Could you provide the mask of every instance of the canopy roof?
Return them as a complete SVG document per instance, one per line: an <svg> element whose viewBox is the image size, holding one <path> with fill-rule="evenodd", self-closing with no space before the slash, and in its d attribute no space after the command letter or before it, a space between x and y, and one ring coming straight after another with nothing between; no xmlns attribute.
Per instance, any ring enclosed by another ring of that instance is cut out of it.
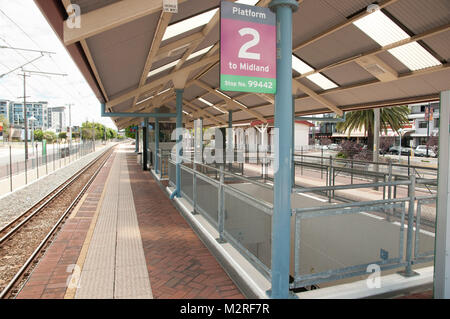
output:
<svg viewBox="0 0 450 319"><path fill-rule="evenodd" d="M37 4L65 46L100 101L106 104L107 112L148 112L162 108L166 112L175 110L175 96L173 80L185 72L189 73L183 100L184 122L190 128L193 119L202 117L206 126L225 125L228 120L228 110L233 110L233 123L250 123L256 119L264 123L274 115L274 95L219 91L219 0L178 0L178 14L162 12L162 0L34 0ZM378 2L378 10L371 12L367 8L373 0L303 0L293 16L293 90L296 116L334 112L339 114L343 111L438 100L440 91L450 90L450 70L447 63L450 58L450 0L386 0ZM81 10L81 28L71 28L64 21L68 19L66 8L71 4L79 5ZM119 129L138 122L141 118L113 118ZM241 0L242 3L267 7L270 0Z"/></svg>

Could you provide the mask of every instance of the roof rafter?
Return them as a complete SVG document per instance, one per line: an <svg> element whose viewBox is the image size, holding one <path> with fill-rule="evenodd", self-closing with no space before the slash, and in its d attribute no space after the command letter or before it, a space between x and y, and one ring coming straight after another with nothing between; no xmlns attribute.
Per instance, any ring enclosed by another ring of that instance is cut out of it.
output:
<svg viewBox="0 0 450 319"><path fill-rule="evenodd" d="M64 44L69 45L103 32L140 18L162 10L163 5L161 0L123 0L81 15L81 28L71 28L64 22ZM178 0L179 4L187 0Z"/></svg>
<svg viewBox="0 0 450 319"><path fill-rule="evenodd" d="M225 95L218 92L204 83L198 80L194 80L194 84L221 98L226 102L231 104L250 114L260 120L266 123L266 121L262 115L255 111L253 111L247 108L242 104L237 102L231 98Z"/></svg>
<svg viewBox="0 0 450 319"><path fill-rule="evenodd" d="M338 92L344 92L349 90L361 88L366 87L370 87L375 85L379 85L381 82L377 80L373 80L362 83L360 83L347 86L343 86L338 88L325 91L317 94L321 97ZM413 71L404 73L399 75L399 79L407 79L432 73L436 72L443 71L450 69L450 64L446 64L417 71ZM262 104L264 105L255 106L250 109L255 110L273 105L271 104ZM300 101L311 97L305 93L306 96L296 98L295 101ZM344 109L345 111L345 106L339 106L339 109ZM247 121L253 119L251 118L247 119L242 120ZM323 113L325 109L321 109L320 112ZM238 110L233 113L241 112L241 110ZM311 113L311 111L307 111L305 114ZM215 117L220 116L219 114ZM369 102L365 104L370 104Z"/></svg>
<svg viewBox="0 0 450 319"><path fill-rule="evenodd" d="M320 73L328 70L354 62L359 59L368 57L376 55L397 47L413 42L419 41L439 34L446 31L450 30L450 24L445 24L447 25L440 26L403 40L399 41L393 43L373 50L350 57L323 67L319 69L309 72L303 74L295 78L303 78L316 73Z"/></svg>
<svg viewBox="0 0 450 319"><path fill-rule="evenodd" d="M364 11L359 14L358 14L351 18L320 33L298 45L294 47L293 51L296 51L321 39L333 33L338 31L343 28L353 23L353 22L370 14L370 12L366 11ZM378 4L378 5L381 9L386 7L395 3L400 0L385 0Z"/></svg>
<svg viewBox="0 0 450 319"><path fill-rule="evenodd" d="M107 107L112 107L118 104L127 100L135 97L136 95L141 94L161 85L166 83L171 80L178 75L183 73L192 71L201 67L208 64L215 62L219 59L219 55L216 54L209 57L201 59L201 60L190 65L180 69L175 72L159 78L139 88L135 89L112 100L107 103Z"/></svg>
<svg viewBox="0 0 450 319"><path fill-rule="evenodd" d="M142 74L139 83L138 87L142 87L145 83L157 52L159 48L165 31L172 17L172 13L162 12L159 19L155 34L154 35L150 49L148 54L146 60ZM133 102L131 109L135 108L138 97L139 96L135 96Z"/></svg>

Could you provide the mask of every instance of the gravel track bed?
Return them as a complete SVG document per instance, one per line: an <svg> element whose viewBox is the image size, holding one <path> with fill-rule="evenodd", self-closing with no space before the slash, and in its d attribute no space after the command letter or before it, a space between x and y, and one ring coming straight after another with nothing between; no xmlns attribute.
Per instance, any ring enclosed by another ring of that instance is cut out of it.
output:
<svg viewBox="0 0 450 319"><path fill-rule="evenodd" d="M40 213L21 228L15 235L0 246L0 291L2 291L14 276L25 263L44 238L50 231L61 217L64 212L75 199L86 184L101 164L102 160L100 161L87 170L87 171L55 200L49 203Z"/></svg>
<svg viewBox="0 0 450 319"><path fill-rule="evenodd" d="M38 181L12 193L0 200L0 230L14 219L29 209L38 201L45 197L56 187L60 185L77 172L89 164L92 160L100 155L106 148L102 148L102 149L88 155L55 172L52 173Z"/></svg>

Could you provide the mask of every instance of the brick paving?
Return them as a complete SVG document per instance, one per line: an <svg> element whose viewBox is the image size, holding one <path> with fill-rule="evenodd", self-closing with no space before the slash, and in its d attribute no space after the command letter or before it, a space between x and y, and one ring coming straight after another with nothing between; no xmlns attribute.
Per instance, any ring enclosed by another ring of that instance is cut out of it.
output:
<svg viewBox="0 0 450 319"><path fill-rule="evenodd" d="M83 200L79 205L75 215L71 215L66 221L56 238L46 252L44 256L33 271L30 277L16 298L21 299L61 299L65 297L67 286L67 282L70 277L73 270L73 265L76 264L92 221L95 212L102 193L104 188L104 184L110 171L111 164L116 156L113 154L99 173L89 188Z"/></svg>
<svg viewBox="0 0 450 319"><path fill-rule="evenodd" d="M144 272L151 283L150 296L147 292L135 297L129 294L141 280L121 280L123 289L115 289L114 294L104 295L100 288L109 286L112 281L116 287L121 277L129 279L129 267L122 267L120 271L107 272L103 271L101 275L92 277L92 281L98 281L100 277L102 282L95 285L91 295L84 295L80 290L84 266L89 264L88 257L97 227L98 228L103 205L108 206L105 186L115 182L107 178L112 175L112 167L116 160L125 155L114 153L93 183L74 212L63 226L60 232L30 276L17 298L25 299L95 298L146 298L153 297L159 299L222 299L227 298L240 299L245 298L225 272L170 201L168 197L148 172L142 172L131 147L126 154L126 163L122 158L120 170L120 182L126 181L131 188L128 194L121 189L116 195L119 199L134 198L134 206L137 216L136 226L129 224L122 218L124 240L136 232L138 223L140 229L141 247L145 256ZM79 289L68 288L68 283L75 265L81 262L82 268L73 272L74 274L78 271L76 278L81 277ZM131 206L124 210L132 210L132 202L123 201L122 206ZM128 250L126 249L122 259L126 263ZM103 256L98 264L105 264ZM119 216L116 220L119 227L121 222ZM117 228L117 234L121 234L121 230ZM94 295L98 289L98 296ZM125 240L122 246L126 246ZM128 168L129 173L124 169Z"/></svg>
<svg viewBox="0 0 450 319"><path fill-rule="evenodd" d="M213 256L173 205L168 197L151 176L149 172L142 172L141 168L136 162L136 158L132 153L127 154L128 166L135 203L143 244L146 261L154 298L159 299L220 299L227 298L240 299L244 297Z"/></svg>

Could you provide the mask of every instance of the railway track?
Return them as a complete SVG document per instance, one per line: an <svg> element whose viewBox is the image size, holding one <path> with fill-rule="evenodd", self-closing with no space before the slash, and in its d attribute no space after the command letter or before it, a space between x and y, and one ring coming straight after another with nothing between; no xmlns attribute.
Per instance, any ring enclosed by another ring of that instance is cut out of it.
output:
<svg viewBox="0 0 450 319"><path fill-rule="evenodd" d="M112 147L51 192L44 198L0 230L0 299L13 298L27 279L30 273L54 238L69 214L78 203L113 152Z"/></svg>

